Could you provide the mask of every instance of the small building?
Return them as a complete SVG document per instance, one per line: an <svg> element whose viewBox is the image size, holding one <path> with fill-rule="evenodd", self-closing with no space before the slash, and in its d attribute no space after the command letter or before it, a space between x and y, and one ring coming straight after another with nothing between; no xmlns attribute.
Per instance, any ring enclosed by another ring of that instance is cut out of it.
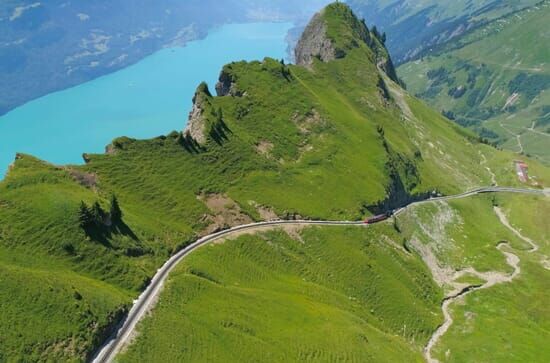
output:
<svg viewBox="0 0 550 363"><path fill-rule="evenodd" d="M528 166L525 162L517 160L515 162L516 172L520 181L526 184L529 180L528 171Z"/></svg>

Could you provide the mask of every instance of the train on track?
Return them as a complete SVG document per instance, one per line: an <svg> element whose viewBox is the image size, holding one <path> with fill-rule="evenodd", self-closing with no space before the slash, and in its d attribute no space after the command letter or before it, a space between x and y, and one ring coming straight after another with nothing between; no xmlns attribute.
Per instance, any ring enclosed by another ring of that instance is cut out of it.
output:
<svg viewBox="0 0 550 363"><path fill-rule="evenodd" d="M394 211L388 211L388 212L368 218L363 222L366 224L373 224L381 222L386 220L392 217L394 213Z"/></svg>

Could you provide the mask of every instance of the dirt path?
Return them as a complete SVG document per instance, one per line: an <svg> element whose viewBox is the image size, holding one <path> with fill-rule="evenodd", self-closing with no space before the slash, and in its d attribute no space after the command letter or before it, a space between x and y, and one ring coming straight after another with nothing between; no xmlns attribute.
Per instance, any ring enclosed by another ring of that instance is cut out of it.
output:
<svg viewBox="0 0 550 363"><path fill-rule="evenodd" d="M507 264L513 268L512 274L506 274L491 271L482 273L477 271L472 267L456 272L452 278L447 282L454 288L451 292L447 294L442 303L442 309L444 317L444 322L434 333L430 339L424 350L424 355L428 363L439 363L439 361L432 356L432 350L453 324L453 319L450 310L450 306L456 301L462 299L467 295L476 291L489 288L498 284L509 283L519 276L521 272L519 256L505 249L511 249L510 243L500 243L497 248L506 258ZM531 249L527 252L532 253L539 251L539 246L531 239L522 235L518 230L511 226L505 213L499 207L494 207L495 214L497 215L501 223L518 237L530 245ZM475 276L485 281L485 283L477 285L463 284L457 282L459 278L468 274ZM433 262L428 264L433 273L434 270ZM441 270L441 267L437 267L437 269Z"/></svg>
<svg viewBox="0 0 550 363"><path fill-rule="evenodd" d="M505 213L498 207L495 207L494 209L501 223L511 231L519 238L529 244L531 247L530 251L531 253L536 252L539 250L539 246L532 240L529 238L524 236L516 229L510 224Z"/></svg>
<svg viewBox="0 0 550 363"><path fill-rule="evenodd" d="M546 133L536 130L533 128L525 128L527 131L540 135L548 137L550 137L550 134Z"/></svg>
<svg viewBox="0 0 550 363"><path fill-rule="evenodd" d="M500 127L503 129L512 136L515 137L518 145L519 151L516 151L516 153L520 154L524 152L524 148L521 142L521 135L519 134L517 134L511 131L500 122L499 123Z"/></svg>
<svg viewBox="0 0 550 363"><path fill-rule="evenodd" d="M497 186L498 186L498 182L497 181L496 176L489 166L485 166L485 168L488 172L490 174L491 178L492 185ZM481 165L486 165L487 163L487 159L485 155L480 150L479 152L480 156L482 160L481 161Z"/></svg>
<svg viewBox="0 0 550 363"><path fill-rule="evenodd" d="M509 246L509 243L501 243L496 247L505 255L507 263L515 270L509 275L498 272L489 272L481 273L472 268L459 271L455 274L453 279L455 280L467 274L471 274L486 281L485 283L478 285L461 284L454 281L450 284L455 287L453 291L448 294L444 299L442 305L442 309L444 317L444 322L434 333L430 339L424 350L424 355L428 363L438 363L440 361L431 356L432 351L435 346L452 325L454 321L450 312L450 305L456 301L463 298L467 295L479 290L486 289L499 284L508 283L515 279L521 272L519 265L520 259L517 255L503 250L505 246Z"/></svg>

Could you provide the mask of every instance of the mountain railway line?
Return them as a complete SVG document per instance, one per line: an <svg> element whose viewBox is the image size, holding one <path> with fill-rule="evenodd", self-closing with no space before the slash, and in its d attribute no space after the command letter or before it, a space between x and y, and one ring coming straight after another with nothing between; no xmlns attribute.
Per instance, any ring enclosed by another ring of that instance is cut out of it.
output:
<svg viewBox="0 0 550 363"><path fill-rule="evenodd" d="M92 361L96 363L108 363L113 361L115 357L130 341L137 324L154 305L170 272L186 257L198 248L234 234L246 231L252 231L262 228L276 228L280 226L351 226L364 227L387 220L391 215L396 216L403 213L412 206L435 202L466 198L480 194L491 193L512 193L550 196L550 189L525 189L519 188L490 186L492 187L483 187L455 195L436 197L411 203L406 206L388 213L385 218L380 218L375 221L370 220L362 221L325 221L303 220L273 220L237 226L211 234L201 238L183 249L171 257L157 272L149 285L137 299L125 319L121 323L117 331L97 352Z"/></svg>

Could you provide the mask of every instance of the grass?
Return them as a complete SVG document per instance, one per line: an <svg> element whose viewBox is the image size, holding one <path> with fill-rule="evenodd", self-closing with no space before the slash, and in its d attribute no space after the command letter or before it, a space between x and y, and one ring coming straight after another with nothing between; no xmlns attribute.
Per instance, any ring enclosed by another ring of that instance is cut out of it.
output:
<svg viewBox="0 0 550 363"><path fill-rule="evenodd" d="M433 329L442 322L440 310L441 290L433 284L429 273L417 254L409 254L401 245L410 249L410 238L418 238L435 249L439 262L456 270L471 267L479 271L513 272L496 246L506 240L520 259L521 274L515 281L469 294L464 303L452 305L453 324L436 347L435 356L442 361L459 362L475 359L499 362L522 361L545 362L547 355L546 344L550 311L544 303L548 298L547 270L542 267L540 259L550 251L549 230L544 220L549 203L542 197L499 195L495 198L486 196L420 206L400 217L395 227L387 223L368 228L309 228L289 236L283 230L244 236L206 247L189 256L171 276L155 310L138 327L138 339L117 360L121 362L153 361L161 354L168 360L203 361L282 361L422 361L420 353ZM530 231L542 248L540 254L529 254L527 245L499 222L491 207L496 204L503 208L516 228ZM480 285L484 280L471 275L466 275L456 282Z"/></svg>
<svg viewBox="0 0 550 363"><path fill-rule="evenodd" d="M132 294L103 282L80 275L51 263L45 263L22 266L13 262L14 255L0 255L0 281L3 286L0 290L1 308L0 324L2 328L0 335L0 361L80 361L85 359L96 344L98 339L103 339L114 321L118 320L131 299Z"/></svg>
<svg viewBox="0 0 550 363"><path fill-rule="evenodd" d="M505 228L501 227L497 217L491 210L492 202L491 197L480 198L476 197L449 202L435 203L431 205L414 207L413 211L401 224L410 225L411 233L425 243L433 243L437 245L436 256L445 266L449 266L456 270L464 269L470 266L481 272L496 270L511 272L511 268L507 264L502 253L495 248L500 241L510 241L515 248L526 249L527 245ZM418 229L417 224L423 226ZM496 226L488 229L487 226Z"/></svg>
<svg viewBox="0 0 550 363"><path fill-rule="evenodd" d="M541 0L511 0L503 2L498 2L487 0L419 0L414 2L398 4L392 0L349 0L345 1L361 16L365 18L369 26L376 26L387 34L387 45L395 61L399 63L414 59L449 40L453 40L465 30L536 4Z"/></svg>
<svg viewBox="0 0 550 363"><path fill-rule="evenodd" d="M478 360L490 360L496 362L546 362L550 354L547 344L550 328L550 310L544 302L550 299L548 277L550 272L542 266L541 261L550 251L550 230L544 220L548 214L549 203L539 197L506 196L497 198L500 206L505 210L512 225L522 230L522 234L534 240L541 248L540 252L533 253L517 252L521 259L521 275L510 284L501 285L487 290L477 292L466 298L466 304L455 306L453 315L457 317L456 323L444 338L438 350L439 357L443 357L446 351L450 350L452 358L446 361L453 362L460 362L475 354Z"/></svg>
<svg viewBox="0 0 550 363"><path fill-rule="evenodd" d="M467 295L463 302L457 302L451 306L454 323L435 348L435 357L441 361L450 362L461 362L473 360L499 362L546 362L550 355L546 343L549 333L550 310L545 303L549 298L548 282L549 270L545 268L543 262L550 251L550 229L545 221L550 204L544 197L500 194L494 198L484 196L449 202L445 205L422 206L410 212L399 222L403 229L410 228L410 233L429 245L436 253L440 262L454 270L472 266L479 271L498 271L511 273L512 269L506 264L503 254L496 249L497 242L506 241L512 245L509 250L520 257L521 274L510 283L501 284ZM503 209L512 225L526 236L534 240L541 248L538 252L528 253L530 247L500 223L491 208L495 203ZM479 285L480 279L467 276L458 281ZM423 226L419 230L418 223Z"/></svg>
<svg viewBox="0 0 550 363"><path fill-rule="evenodd" d="M153 362L160 354L167 360L204 361L335 361L421 361L421 347L440 319L439 304L440 294L420 260L389 244L386 239L398 240L399 235L388 225L371 230L359 228L309 228L300 233L301 242L281 231L249 235L203 248L186 259L171 276L153 314L142 322L137 340L118 360L122 362L140 361Z"/></svg>
<svg viewBox="0 0 550 363"><path fill-rule="evenodd" d="M124 310L145 286L163 261L212 227L222 228L231 223L208 207L200 196L216 193L234 201L247 219L260 220L259 204L284 218L296 216L320 219L359 219L376 212L378 208L395 206L436 190L448 194L491 183L491 178L483 163L482 151L499 182L518 185L511 162L515 156L478 143L471 133L453 124L419 101L407 95L389 97L383 88L399 87L381 77L375 64L376 52L363 42L359 42L342 58L326 64L316 61L312 70L294 66L285 66L273 59L247 63L240 62L227 65L223 72L230 73L241 96L210 97L202 85L199 90L208 124L215 127L203 145L190 147L177 132L149 140L115 139L108 154L86 156L88 163L83 166L55 166L26 155L20 155L13 168L0 184L0 279L19 282L2 284L1 295L10 297L5 309L18 311L13 317L7 316L0 329L0 354L3 359L83 361L97 347L109 329L119 318L116 313ZM404 348L425 339L434 326L434 317L419 310L425 322L408 324L410 337L390 314L406 320L406 311L394 306L378 324L374 319L363 323L345 310L351 307L342 301L333 306L315 305L328 316L334 316L340 329L349 323L370 333L377 342L395 333L403 337L393 339ZM117 196L123 212L121 228L102 227L101 233L86 233L79 225L79 207L82 200L90 205L97 201L107 211L112 194ZM419 280L412 281L409 287L399 285L396 277L386 277L395 284L387 291L373 283L376 289L362 292L381 294L374 297L381 315L387 301L411 293L416 300L421 292L409 290L426 284ZM30 333L21 320L33 324L42 316L47 316L48 329L41 335ZM531 170L542 184L550 182L548 169L529 160ZM79 314L89 310L84 320L66 319L60 312ZM261 143L274 146L266 153L258 152ZM53 291L43 291L49 280L56 281ZM498 259L494 251L485 253L491 259ZM298 312L294 306L287 306L289 314ZM384 257L384 265L398 267ZM352 333L342 330L341 340ZM220 226L211 222L220 218ZM59 347L50 351L43 347Z"/></svg>
<svg viewBox="0 0 550 363"><path fill-rule="evenodd" d="M545 0L524 10L494 20L463 35L452 40L429 55L418 60L402 65L399 69L399 74L405 81L412 92L419 95L435 107L446 112L460 124L471 128L492 141L497 142L507 149L529 155L548 165L550 160L546 146L549 136L547 128L541 120L545 116L550 100L547 90L550 86L550 70L546 64L550 54L547 48L539 45L545 43L547 36L544 31L550 9L550 3ZM522 146L518 145L515 135L520 135ZM535 125L535 132L528 129Z"/></svg>

